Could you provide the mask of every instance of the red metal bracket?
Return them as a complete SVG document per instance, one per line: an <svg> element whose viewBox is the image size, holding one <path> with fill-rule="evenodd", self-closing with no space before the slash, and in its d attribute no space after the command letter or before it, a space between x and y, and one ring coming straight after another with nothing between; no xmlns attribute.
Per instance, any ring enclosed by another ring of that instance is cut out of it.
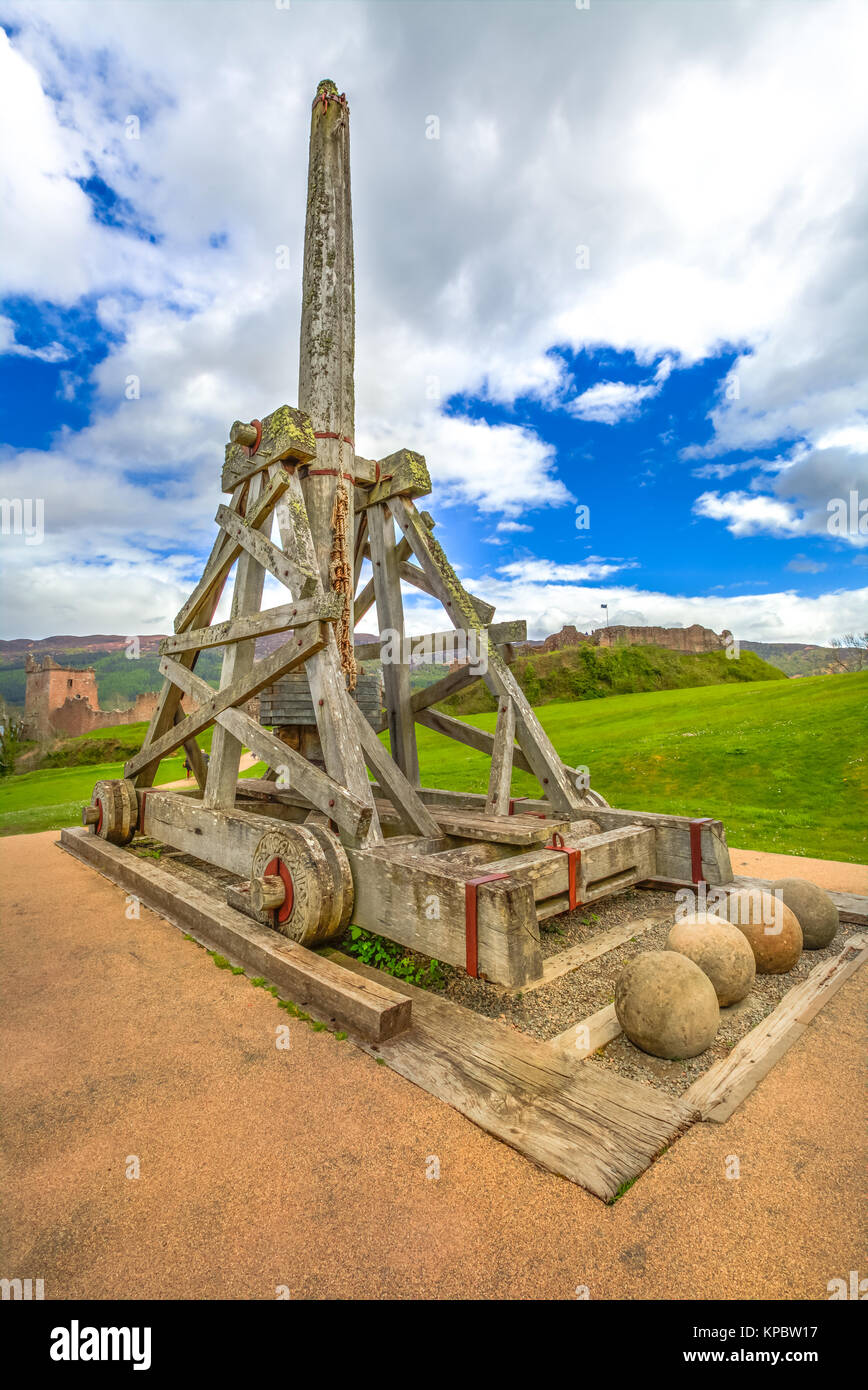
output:
<svg viewBox="0 0 868 1390"><path fill-rule="evenodd" d="M336 432L328 431L314 431L314 438L342 440L354 449L354 441L347 436L342 436Z"/></svg>
<svg viewBox="0 0 868 1390"><path fill-rule="evenodd" d="M523 801L529 799L527 796L519 796L509 800L507 814L511 816L516 814L515 809L516 802ZM537 813L525 811L524 814L544 820L548 819L547 815L543 813Z"/></svg>
<svg viewBox="0 0 868 1390"><path fill-rule="evenodd" d="M283 882L285 891L284 902L275 911L275 921L280 922L286 921L293 911L294 893L292 877L286 865L278 858L274 858L267 864L264 877L279 876Z"/></svg>
<svg viewBox="0 0 868 1390"><path fill-rule="evenodd" d="M558 832L553 832L552 841L543 848L567 854L568 860L569 909L573 910L582 905L577 896L581 862L581 849L577 847L569 847L565 845L562 835Z"/></svg>
<svg viewBox="0 0 868 1390"><path fill-rule="evenodd" d="M148 788L137 792L138 802L138 807L137 828L140 833L144 833L144 817L146 800L152 789Z"/></svg>
<svg viewBox="0 0 868 1390"><path fill-rule="evenodd" d="M468 975L478 979L478 928L477 909L478 905L477 890L480 885L493 881L507 879L511 876L506 873L495 873L469 880L465 884L465 925L466 947L466 968Z"/></svg>
<svg viewBox="0 0 868 1390"><path fill-rule="evenodd" d="M702 870L702 858L701 841L702 827L713 823L714 818L691 819L690 826L691 874L692 882L697 885L706 881L703 877Z"/></svg>
<svg viewBox="0 0 868 1390"><path fill-rule="evenodd" d="M246 446L248 458L252 458L256 453L260 446L262 438L262 424L260 420L256 419L249 423L256 428L256 438L252 446Z"/></svg>

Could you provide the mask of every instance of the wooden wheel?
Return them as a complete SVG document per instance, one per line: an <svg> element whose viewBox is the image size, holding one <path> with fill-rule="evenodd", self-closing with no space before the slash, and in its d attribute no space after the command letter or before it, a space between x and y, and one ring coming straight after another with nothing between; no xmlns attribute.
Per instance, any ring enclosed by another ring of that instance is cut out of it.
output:
<svg viewBox="0 0 868 1390"><path fill-rule="evenodd" d="M305 827L318 839L326 854L335 881L340 887L341 908L336 936L350 923L354 902L354 886L349 861L345 851L337 836L328 826L314 821Z"/></svg>
<svg viewBox="0 0 868 1390"><path fill-rule="evenodd" d="M85 825L91 826L97 835L118 846L126 846L132 839L136 830L138 818L138 803L134 784L128 780L106 780L95 783L90 805L83 808L82 820Z"/></svg>
<svg viewBox="0 0 868 1390"><path fill-rule="evenodd" d="M312 946L327 941L340 933L344 904L343 883L332 868L333 856L328 854L315 834L305 826L288 825L265 833L254 851L251 878L251 900L254 906L269 907L274 928L301 945ZM278 906L270 908L273 895L282 896L275 880L283 884L282 900Z"/></svg>

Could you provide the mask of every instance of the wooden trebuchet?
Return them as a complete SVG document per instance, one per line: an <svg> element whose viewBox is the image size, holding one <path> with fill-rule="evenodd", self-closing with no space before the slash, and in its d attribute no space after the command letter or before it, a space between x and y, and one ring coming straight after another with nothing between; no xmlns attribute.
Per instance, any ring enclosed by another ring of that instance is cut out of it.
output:
<svg viewBox="0 0 868 1390"><path fill-rule="evenodd" d="M538 986L543 972L538 922L572 907L653 879L720 882L731 876L722 825L611 809L558 755L509 666L528 632L523 621L493 622L494 606L465 589L436 535L434 519L414 505L432 489L424 454L403 448L375 461L356 455L354 439L354 303L348 105L331 82L323 82L313 100L300 336L299 404L231 425L220 482L230 498L216 510L217 536L202 574L161 645L162 689L141 750L125 764L125 780L99 783L82 817L90 831L121 847L139 830L230 874L227 899L260 924L308 945L337 939L350 922L509 987ZM421 785L417 724L490 757L487 791L454 794ZM443 713L437 705L480 677L498 702L495 733ZM405 591L419 591L443 606L445 631L406 634ZM153 790L160 761L183 746L197 782L191 790ZM200 652L223 651L216 690L196 670ZM541 791L534 801L512 795L512 769L533 775ZM415 668L432 661L445 666L441 679L414 691ZM354 626L377 606L371 637L353 644ZM285 590L282 601L262 610L267 580ZM245 749L265 766L240 776ZM211 759L206 759L196 739L211 729ZM231 575L231 604L214 621Z"/></svg>

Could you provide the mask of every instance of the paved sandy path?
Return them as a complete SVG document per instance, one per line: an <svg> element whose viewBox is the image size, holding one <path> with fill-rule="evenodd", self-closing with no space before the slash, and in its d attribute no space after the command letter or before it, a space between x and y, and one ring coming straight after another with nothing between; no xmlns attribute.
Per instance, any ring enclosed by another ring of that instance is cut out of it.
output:
<svg viewBox="0 0 868 1390"><path fill-rule="evenodd" d="M734 874L754 877L775 879L789 877L804 879L814 882L830 891L846 892L861 895L868 895L868 866L841 862L755 851L736 849L730 846L730 855Z"/></svg>
<svg viewBox="0 0 868 1390"><path fill-rule="evenodd" d="M826 1297L828 1279L866 1265L857 1209L865 1161L863 1083L865 970L853 977L726 1126L695 1126L612 1208L531 1164L360 1051L292 1019L245 979L216 969L204 952L150 912L127 921L124 893L57 849L51 833L3 839L5 1191L3 1274L46 1279L46 1297L271 1298L282 1284L296 1297L571 1297L585 1284L594 1298ZM275 1048L275 1027L289 1023L290 1051ZM427 1155L440 1157L441 1179L425 1180ZM740 1158L740 1180L724 1176L729 1155ZM129 1155L140 1158L141 1178L124 1177Z"/></svg>

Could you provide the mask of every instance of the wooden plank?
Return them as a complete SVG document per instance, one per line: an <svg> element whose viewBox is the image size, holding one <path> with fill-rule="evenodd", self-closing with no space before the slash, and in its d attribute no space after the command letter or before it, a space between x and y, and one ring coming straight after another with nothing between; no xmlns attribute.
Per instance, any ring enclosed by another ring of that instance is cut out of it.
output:
<svg viewBox="0 0 868 1390"><path fill-rule="evenodd" d="M313 806L353 837L364 836L373 816L373 806L359 801L325 773L263 727L242 710L230 708L224 710L217 716L218 722L226 727L240 743L245 745L268 765L276 769L285 768L284 778L290 786L311 802Z"/></svg>
<svg viewBox="0 0 868 1390"><path fill-rule="evenodd" d="M403 607L398 576L394 525L381 506L371 506L366 513L370 542L379 629L381 633L390 632L394 635L392 645L399 649L391 652L392 659L383 662L383 677L391 756L411 785L418 786L420 781L414 722L410 706L411 696L409 666L404 660L404 624ZM364 660L365 647L357 647L356 660ZM380 643L374 643L376 657L380 656Z"/></svg>
<svg viewBox="0 0 868 1390"><path fill-rule="evenodd" d="M412 1007L411 999L379 980L362 980L337 964L259 924L149 861L145 861L79 828L61 831L61 846L126 891L133 892L146 907L256 976L262 976L277 987L281 996L297 1003L320 1019L345 1028L354 1036L377 1044L396 1036L410 1027Z"/></svg>
<svg viewBox="0 0 868 1390"><path fill-rule="evenodd" d="M386 750L360 710L353 704L350 711L356 734L365 759L378 784L386 793L408 830L420 836L439 836L440 832L436 821L416 793L415 789Z"/></svg>
<svg viewBox="0 0 868 1390"><path fill-rule="evenodd" d="M557 812L575 814L580 808L580 796L515 677L494 647L488 642L488 666L484 676L487 686L498 699L510 699L516 710L516 730L518 741L537 778ZM482 642L487 642L482 625L468 595L438 542L422 522L412 502L399 495L389 504L394 516L410 543L426 575L437 587L449 617L455 627L481 634Z"/></svg>
<svg viewBox="0 0 868 1390"><path fill-rule="evenodd" d="M318 591L317 578L311 570L304 568L247 522L240 520L226 508L222 506L217 511L216 520L232 539L251 555L253 559L300 599L309 598Z"/></svg>
<svg viewBox="0 0 868 1390"><path fill-rule="evenodd" d="M553 817L541 821L538 817L501 815L495 816L437 806L432 814L441 832L454 837L518 846L538 846L545 843L550 839L553 832L565 832L570 824L566 819Z"/></svg>
<svg viewBox="0 0 868 1390"><path fill-rule="evenodd" d="M159 762L161 758L216 721L217 714L231 705L247 699L274 681L278 676L308 660L311 653L322 649L327 639L328 624L309 624L303 637L295 636L272 654L255 663L250 675L238 686L232 686L216 692L186 667L168 657L162 658L160 669L164 675L169 676L176 688L201 701L198 708L159 738L145 747L125 764L124 777L129 778Z"/></svg>
<svg viewBox="0 0 868 1390"><path fill-rule="evenodd" d="M249 449L242 444L230 442L226 447L221 487L224 492L231 492L238 484L259 471L286 459L292 459L295 463L308 462L316 457L317 447L311 420L306 413L284 404L263 419L261 439L256 454L251 457Z"/></svg>
<svg viewBox="0 0 868 1390"><path fill-rule="evenodd" d="M589 1062L577 1065L547 1044L403 982L401 988L413 1001L413 1028L379 1048L376 1054L398 1073L454 1107L473 1122L541 1166L586 1188L605 1201L611 1201L624 1183L638 1176L661 1150L676 1139L695 1118L688 1105L655 1089L609 1073ZM378 973L331 950L328 954L365 978L376 978Z"/></svg>
<svg viewBox="0 0 868 1390"><path fill-rule="evenodd" d="M559 826L550 822L535 822L542 826L561 830L566 847L580 849L576 887L578 900L583 907L600 898L630 886L646 878L654 863L654 831L649 827L620 827L614 830L598 831L592 819ZM568 863L564 854L550 852L545 854L533 853L491 864L490 872L505 871L530 883L533 888L538 918L542 920L568 910ZM534 825L535 817L523 816L509 819ZM435 812L440 825L442 812Z"/></svg>
<svg viewBox="0 0 868 1390"><path fill-rule="evenodd" d="M344 596L329 592L314 598L285 604L207 627L190 630L164 639L160 644L159 651L161 655L172 655L186 651L206 649L300 628L313 621L334 622L341 614Z"/></svg>
<svg viewBox="0 0 868 1390"><path fill-rule="evenodd" d="M468 652L467 635L473 643L476 634L453 630L410 636L408 640L410 657L434 655L434 659L455 659L466 656ZM521 620L496 624L483 629L490 643L499 644L524 641L526 637L526 623ZM381 636L374 642L357 644L355 651L357 660L380 660L382 645L390 640L382 633L397 631L395 624L385 622L380 619ZM471 652L473 664L487 656L486 650L480 642L479 658Z"/></svg>
<svg viewBox="0 0 868 1390"><path fill-rule="evenodd" d="M616 1016L614 1004L608 1004L598 1011L549 1040L547 1044L575 1062L582 1061L621 1033L621 1028Z"/></svg>
<svg viewBox="0 0 868 1390"><path fill-rule="evenodd" d="M736 1045L729 1054L711 1067L685 1093L685 1101L699 1110L702 1116L719 1122L725 1120L753 1089L772 1064L800 1035L819 1010L850 976L868 959L868 937L860 934L851 938L834 957L819 964L803 982L789 991L774 1010Z"/></svg>
<svg viewBox="0 0 868 1390"><path fill-rule="evenodd" d="M509 808L511 780L513 767L513 755L515 747L515 712L513 704L509 701L502 701L498 711L486 804L486 814L493 816L507 816Z"/></svg>

